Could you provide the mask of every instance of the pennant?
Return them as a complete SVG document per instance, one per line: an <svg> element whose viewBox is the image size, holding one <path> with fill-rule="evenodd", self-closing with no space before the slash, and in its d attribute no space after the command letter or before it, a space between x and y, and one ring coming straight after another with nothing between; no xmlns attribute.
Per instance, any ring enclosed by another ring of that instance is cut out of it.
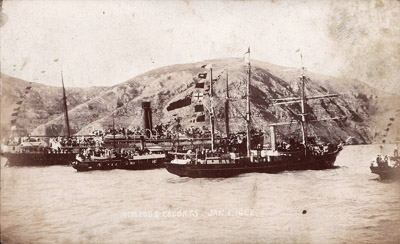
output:
<svg viewBox="0 0 400 244"><path fill-rule="evenodd" d="M197 83L195 84L195 88L205 89L204 88L204 84L206 83L202 82L201 83Z"/></svg>
<svg viewBox="0 0 400 244"><path fill-rule="evenodd" d="M198 78L205 79L206 79L207 75L207 73L199 73L198 76Z"/></svg>
<svg viewBox="0 0 400 244"><path fill-rule="evenodd" d="M390 121L394 121L394 118L390 118Z"/></svg>
<svg viewBox="0 0 400 244"><path fill-rule="evenodd" d="M199 92L198 92L194 94L193 98L197 99L197 101L201 101L203 98L203 93Z"/></svg>
<svg viewBox="0 0 400 244"><path fill-rule="evenodd" d="M204 64L206 65L202 65L201 68L210 69L212 69L212 64Z"/></svg>
<svg viewBox="0 0 400 244"><path fill-rule="evenodd" d="M246 64L250 64L250 48L249 46L248 51L243 55L245 55L244 58Z"/></svg>
<svg viewBox="0 0 400 244"><path fill-rule="evenodd" d="M19 101L15 104L20 105L21 105L23 101Z"/></svg>
<svg viewBox="0 0 400 244"><path fill-rule="evenodd" d="M393 123L389 123L388 125L387 123L387 127L391 126L392 124Z"/></svg>
<svg viewBox="0 0 400 244"><path fill-rule="evenodd" d="M203 115L205 114L201 115L196 118L196 122L204 122L205 120L205 115Z"/></svg>
<svg viewBox="0 0 400 244"><path fill-rule="evenodd" d="M204 112L204 108L202 104L198 105L195 105L195 112Z"/></svg>
<svg viewBox="0 0 400 244"><path fill-rule="evenodd" d="M29 90L32 88L32 87L33 86L29 86L24 89Z"/></svg>
<svg viewBox="0 0 400 244"><path fill-rule="evenodd" d="M384 130L388 132L390 129L391 128L387 128Z"/></svg>
<svg viewBox="0 0 400 244"><path fill-rule="evenodd" d="M16 123L17 119L12 120L10 121L12 125Z"/></svg>
<svg viewBox="0 0 400 244"><path fill-rule="evenodd" d="M19 111L20 109L20 107L16 107L18 108L14 108L13 111Z"/></svg>
<svg viewBox="0 0 400 244"><path fill-rule="evenodd" d="M18 112L14 113L12 113L11 116L18 116Z"/></svg>

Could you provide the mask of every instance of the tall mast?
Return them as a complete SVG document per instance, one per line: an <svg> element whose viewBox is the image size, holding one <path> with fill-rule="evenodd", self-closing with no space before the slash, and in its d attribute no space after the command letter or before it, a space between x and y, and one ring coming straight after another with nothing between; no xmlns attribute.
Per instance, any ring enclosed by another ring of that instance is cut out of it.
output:
<svg viewBox="0 0 400 244"><path fill-rule="evenodd" d="M312 96L306 96L305 87L306 77L304 73L305 69L303 65L302 54L300 54L301 60L301 68L300 85L300 96L298 97L281 98L275 99L269 99L276 105L287 105L295 103L300 103L301 109L301 113L297 114L301 118L296 120L298 121L284 122L270 124L271 138L271 142L273 148L275 145L274 126L289 125L295 123L300 123L301 126L302 142L305 147L305 154L307 154L307 127L308 121L312 122L315 121L340 120L346 117L341 117L327 118L314 120L307 120L307 110L306 112L307 105L307 101L310 100L320 99L333 98L338 96L337 94L333 94Z"/></svg>
<svg viewBox="0 0 400 244"><path fill-rule="evenodd" d="M301 57L301 75L300 80L301 98L300 96L301 102L301 128L303 144L306 148L307 140L307 130L306 111L306 103L307 99L305 93L305 81L304 68L302 59L302 55L300 55Z"/></svg>
<svg viewBox="0 0 400 244"><path fill-rule="evenodd" d="M228 81L228 72L227 70L226 77L226 92L225 109L225 117L226 133L226 137L229 138L230 131L229 124L229 98Z"/></svg>
<svg viewBox="0 0 400 244"><path fill-rule="evenodd" d="M211 106L210 111L211 111L210 115L211 133L211 149L213 152L214 148L214 115L213 98L213 86L212 79L213 81L212 72L212 67L210 67L210 104Z"/></svg>
<svg viewBox="0 0 400 244"><path fill-rule="evenodd" d="M115 150L115 126L114 117L114 113L112 114L113 118L113 125L112 123L113 127L113 132L112 130L113 136L113 147Z"/></svg>
<svg viewBox="0 0 400 244"><path fill-rule="evenodd" d="M248 49L247 55L248 53L248 57L246 60L248 67L248 74L247 91L246 95L247 101L247 110L246 114L247 130L247 156L250 157L251 141L251 136L250 132L251 128L251 124L250 117L251 117L250 110L250 87L251 75L250 56L250 46Z"/></svg>
<svg viewBox="0 0 400 244"><path fill-rule="evenodd" d="M61 69L62 89L63 87L63 99L65 116L65 120L67 131L67 137L69 138L71 136L70 133L69 118L68 115L68 111L67 104L66 95L63 79L63 73Z"/></svg>

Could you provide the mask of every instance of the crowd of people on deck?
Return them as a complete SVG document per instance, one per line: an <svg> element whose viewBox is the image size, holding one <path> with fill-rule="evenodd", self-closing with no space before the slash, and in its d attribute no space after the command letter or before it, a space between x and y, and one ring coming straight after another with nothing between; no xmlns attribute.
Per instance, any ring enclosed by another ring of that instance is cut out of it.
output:
<svg viewBox="0 0 400 244"><path fill-rule="evenodd" d="M84 136L64 137L52 137L47 140L50 152L61 152L67 148L84 148L93 147L102 148L108 143L113 137L116 139L138 139L143 136L149 139L164 140L162 139L182 140L184 136L187 139L210 139L211 135L209 128L205 126L201 127L196 127L180 128L169 123L156 125L152 130L147 130L147 136L146 131L140 128L130 129L124 127L114 128L110 128L103 130L95 130L89 135ZM313 138L308 138L307 151L314 155L321 155L336 150L336 146L332 144L317 144ZM237 150L245 150L247 137L246 132L239 132L237 133L231 133L227 139L223 141L223 148L227 145L235 145ZM276 144L276 149L283 151L295 151L304 149L304 145L297 140L290 138L288 141L282 140ZM253 149L262 149L264 144L262 130L251 130ZM18 143L22 141L39 141L45 139L29 137L19 138ZM9 141L9 145L17 143L14 139ZM141 153L141 152L138 151L134 154Z"/></svg>
<svg viewBox="0 0 400 244"><path fill-rule="evenodd" d="M151 150L145 149L142 150L136 147L135 147L131 149L118 150L111 148L93 148L81 149L78 155L82 158L89 158L92 156L103 158L108 158L121 157L125 158L132 159L136 156L152 154Z"/></svg>
<svg viewBox="0 0 400 244"><path fill-rule="evenodd" d="M87 137L82 136L78 137L72 137L68 138L64 137L57 137L51 138L49 139L50 147L54 147L58 146L65 147L88 147L101 146L102 142L102 140L94 138L95 137Z"/></svg>
<svg viewBox="0 0 400 244"><path fill-rule="evenodd" d="M172 126L168 123L169 124L161 124L154 126L154 128L150 130L150 129L145 130L140 128L133 129L129 129L124 127L115 128L115 129L110 128L106 130L96 130L92 132L93 135L102 137L106 137L111 138L113 135L117 138L131 139L135 139L139 136L145 135L152 139L171 139L178 138L178 132L180 136L185 136L191 138L206 138L210 136L210 130L206 127L199 128L197 127L181 128L178 130Z"/></svg>

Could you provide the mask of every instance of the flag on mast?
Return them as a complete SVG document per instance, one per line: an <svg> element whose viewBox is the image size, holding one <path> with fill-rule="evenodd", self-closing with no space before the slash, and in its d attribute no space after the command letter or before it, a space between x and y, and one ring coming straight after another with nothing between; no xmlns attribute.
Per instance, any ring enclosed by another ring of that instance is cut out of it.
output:
<svg viewBox="0 0 400 244"><path fill-rule="evenodd" d="M198 78L202 79L206 79L207 75L207 73L199 73L198 76Z"/></svg>
<svg viewBox="0 0 400 244"><path fill-rule="evenodd" d="M204 84L206 83L202 82L197 83L195 84L195 88L205 89L204 88Z"/></svg>
<svg viewBox="0 0 400 244"><path fill-rule="evenodd" d="M249 46L248 51L243 55L245 55L244 58L246 64L250 64L250 48Z"/></svg>
<svg viewBox="0 0 400 244"><path fill-rule="evenodd" d="M210 63L211 64L202 65L201 68L210 69L212 69L212 64Z"/></svg>
<svg viewBox="0 0 400 244"><path fill-rule="evenodd" d="M200 105L195 105L195 112L204 112L204 108L202 104L198 104Z"/></svg>
<svg viewBox="0 0 400 244"><path fill-rule="evenodd" d="M204 122L205 120L205 116L206 115L202 114L201 115L196 117L196 122Z"/></svg>

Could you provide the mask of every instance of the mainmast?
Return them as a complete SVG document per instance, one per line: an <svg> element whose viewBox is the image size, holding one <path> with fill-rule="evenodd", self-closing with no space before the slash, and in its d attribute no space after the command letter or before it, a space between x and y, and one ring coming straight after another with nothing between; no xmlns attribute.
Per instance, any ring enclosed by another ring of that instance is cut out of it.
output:
<svg viewBox="0 0 400 244"><path fill-rule="evenodd" d="M67 137L69 138L71 136L70 131L69 120L68 113L67 102L65 89L63 79L63 73L61 69L62 89L63 87L63 100L65 112L65 120L67 131Z"/></svg>
<svg viewBox="0 0 400 244"><path fill-rule="evenodd" d="M250 56L250 47L249 47L245 57L245 62L247 63L248 73L247 92L246 91L247 105L246 117L247 127L247 156L250 157L251 141L251 136L250 132L251 128L251 124L250 117L251 117L250 110L250 87L251 75Z"/></svg>
<svg viewBox="0 0 400 244"><path fill-rule="evenodd" d="M307 99L305 93L305 81L304 68L302 60L302 55L300 55L301 57L301 75L300 80L301 98L300 96L301 102L301 124L302 140L303 144L305 147L306 149L307 139L307 125L306 114L307 116L305 109L306 111L306 103Z"/></svg>
<svg viewBox="0 0 400 244"><path fill-rule="evenodd" d="M211 133L211 149L213 152L214 148L214 133L215 131L214 126L215 128L214 121L214 115L213 98L213 84L212 69L212 65L210 65L210 115Z"/></svg>
<svg viewBox="0 0 400 244"><path fill-rule="evenodd" d="M229 123L229 98L228 81L228 71L226 74L226 92L225 109L225 118L226 132L226 136L228 140L230 132Z"/></svg>

